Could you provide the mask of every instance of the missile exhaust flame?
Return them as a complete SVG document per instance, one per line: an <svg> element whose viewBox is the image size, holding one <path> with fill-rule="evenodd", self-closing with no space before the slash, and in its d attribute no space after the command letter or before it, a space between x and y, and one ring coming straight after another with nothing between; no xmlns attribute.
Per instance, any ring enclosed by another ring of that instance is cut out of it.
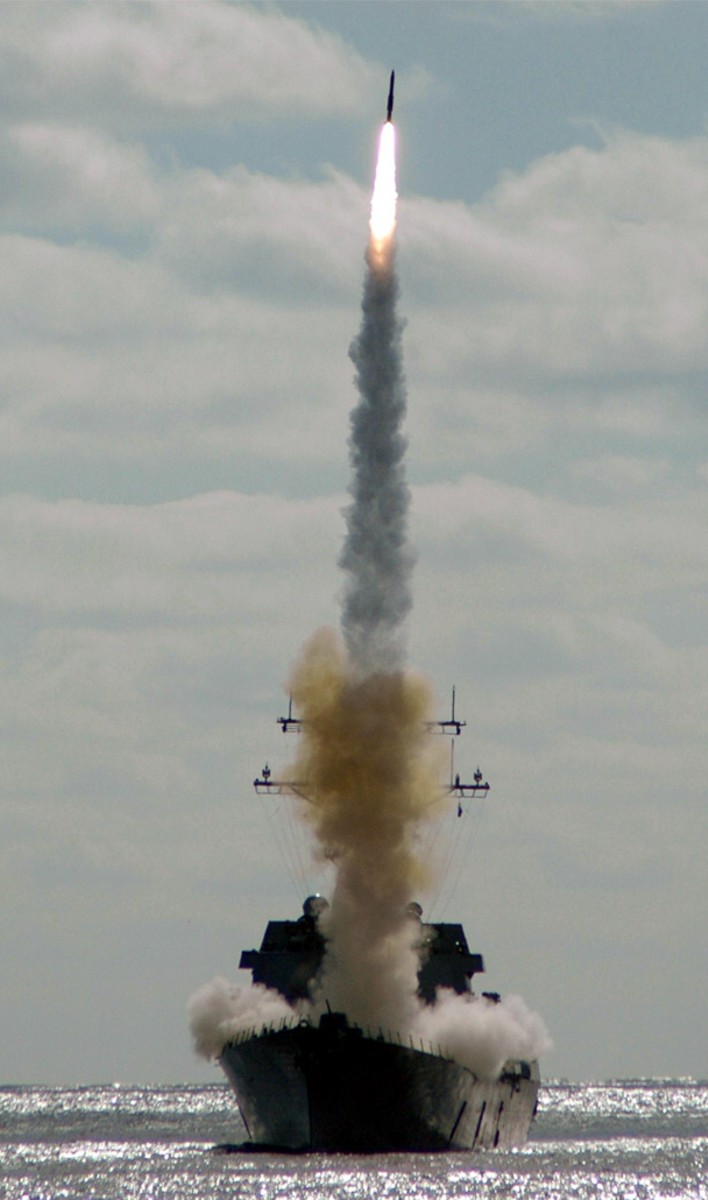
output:
<svg viewBox="0 0 708 1200"><path fill-rule="evenodd" d="M387 120L381 129L374 185L371 203L370 230L376 260L383 264L387 259L391 241L395 230L397 197L396 184L396 138L395 127L391 120Z"/></svg>

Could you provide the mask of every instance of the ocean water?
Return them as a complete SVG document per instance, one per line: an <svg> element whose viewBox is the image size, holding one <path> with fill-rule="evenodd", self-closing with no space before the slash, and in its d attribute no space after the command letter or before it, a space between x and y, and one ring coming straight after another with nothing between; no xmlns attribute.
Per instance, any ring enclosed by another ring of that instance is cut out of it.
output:
<svg viewBox="0 0 708 1200"><path fill-rule="evenodd" d="M645 1080L587 1084L549 1083L542 1089L540 1110L527 1146L516 1151L473 1154L343 1156L294 1156L217 1152L214 1145L246 1138L230 1091L223 1085L138 1087L113 1085L77 1088L9 1087L0 1089L0 1199L7 1200L128 1200L135 1198L223 1200L369 1200L485 1200L494 1198L655 1200L678 1197L708 1200L708 1083L685 1080Z"/></svg>

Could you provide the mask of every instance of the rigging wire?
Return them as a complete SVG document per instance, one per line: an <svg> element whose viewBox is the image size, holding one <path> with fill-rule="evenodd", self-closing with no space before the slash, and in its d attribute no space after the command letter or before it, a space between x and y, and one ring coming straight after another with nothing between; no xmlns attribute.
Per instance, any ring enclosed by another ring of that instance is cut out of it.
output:
<svg viewBox="0 0 708 1200"><path fill-rule="evenodd" d="M273 812L269 802L270 796L263 799L262 807L265 812L279 856L292 885L296 898L300 899L300 890L295 869L282 835L280 822L277 818L280 814Z"/></svg>
<svg viewBox="0 0 708 1200"><path fill-rule="evenodd" d="M432 862L436 881L427 899L429 909L436 912L438 920L443 918L457 892L484 814L483 797L474 796L474 807L468 807L470 798L458 793L455 801L451 796L450 810L430 827L427 835L420 839L421 854L425 861ZM318 863L313 851L313 844L307 821L300 810L299 793L296 789L279 795L274 792L264 796L263 803L275 845L298 902L302 902L303 896L322 889L327 869L327 863ZM455 775L454 764L455 736L450 739L449 789L454 798Z"/></svg>
<svg viewBox="0 0 708 1200"><path fill-rule="evenodd" d="M464 810L460 819L467 821L467 829L466 836L462 838L453 838L452 852L449 858L447 872L436 895L436 905L439 901L441 905L439 912L440 920L444 917L457 892L462 874L468 862L469 855L472 845L475 841L484 815L484 803L478 801L474 811Z"/></svg>
<svg viewBox="0 0 708 1200"><path fill-rule="evenodd" d="M442 919L455 895L463 872L468 861L471 848L478 832L484 811L482 799L474 797L474 808L468 807L469 801L461 796L457 801L455 817L452 810L439 822L434 833L425 846L426 858L433 858L440 852L441 857L434 867L438 882L430 895L428 903L431 909L436 911L438 919ZM452 737L450 748L450 788L455 780L454 763L454 751L455 741ZM465 824L461 830L458 823L461 819Z"/></svg>
<svg viewBox="0 0 708 1200"><path fill-rule="evenodd" d="M311 834L302 813L298 809L299 800L296 793L288 792L279 795L274 792L263 796L262 801L272 833L272 840L295 894L298 904L302 903L305 896L321 890L323 879L326 873L326 864L319 864L314 856Z"/></svg>

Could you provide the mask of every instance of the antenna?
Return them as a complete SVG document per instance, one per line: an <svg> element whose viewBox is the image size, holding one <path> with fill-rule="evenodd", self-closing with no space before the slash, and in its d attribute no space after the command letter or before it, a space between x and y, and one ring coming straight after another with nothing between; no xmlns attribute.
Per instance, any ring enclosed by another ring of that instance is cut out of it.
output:
<svg viewBox="0 0 708 1200"><path fill-rule="evenodd" d="M301 720L292 716L292 693L289 697L288 712L287 717L277 717L277 724L280 725L283 733L294 732L300 733L302 724Z"/></svg>
<svg viewBox="0 0 708 1200"><path fill-rule="evenodd" d="M433 721L426 722L426 727L429 732L440 734L451 734L456 737L460 735L464 727L466 727L466 721L458 719L455 714L456 688L453 684L451 698L451 717L445 720Z"/></svg>
<svg viewBox="0 0 708 1200"><path fill-rule="evenodd" d="M489 783L484 780L481 770L477 767L472 782L464 782L455 770L454 754L455 750L455 740L468 723L456 716L456 688L454 684L451 690L451 705L450 718L443 720L425 722L425 727L430 733L450 736L450 774L449 783L442 790L458 797L458 802L464 798L483 796L491 789ZM260 776L252 782L257 794L274 796L296 795L309 802L307 781L273 778L270 766L266 763ZM303 722L292 714L292 695L289 695L287 716L277 718L277 722L283 733L293 732L300 733ZM458 815L462 815L462 805L458 803Z"/></svg>

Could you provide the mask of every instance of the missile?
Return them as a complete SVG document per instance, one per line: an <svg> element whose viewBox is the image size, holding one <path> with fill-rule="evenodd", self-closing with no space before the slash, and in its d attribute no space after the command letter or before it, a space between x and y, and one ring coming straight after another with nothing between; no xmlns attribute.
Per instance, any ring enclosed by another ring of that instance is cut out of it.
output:
<svg viewBox="0 0 708 1200"><path fill-rule="evenodd" d="M387 102L387 115L386 119L388 123L392 121L392 115L394 100L394 93L395 71L391 70L389 90Z"/></svg>

